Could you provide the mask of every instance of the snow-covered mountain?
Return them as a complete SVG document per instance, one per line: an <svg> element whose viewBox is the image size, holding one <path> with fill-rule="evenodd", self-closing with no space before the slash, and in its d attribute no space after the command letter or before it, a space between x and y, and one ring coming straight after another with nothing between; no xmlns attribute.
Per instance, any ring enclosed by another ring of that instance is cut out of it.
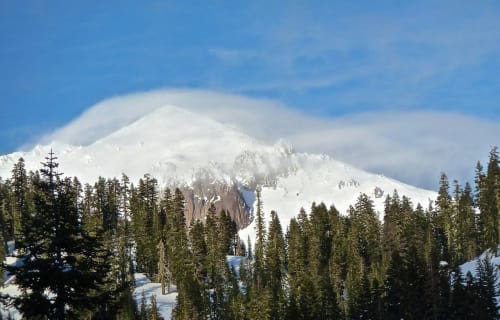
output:
<svg viewBox="0 0 500 320"><path fill-rule="evenodd" d="M298 213L301 207L308 209L313 202L323 202L328 205L334 204L341 213L345 213L349 205L353 204L361 193L369 195L373 200L377 210L382 213L385 196L396 190L402 195L410 197L414 202L427 206L430 200L435 198L435 192L417 188L380 175L372 174L355 168L324 155L300 153L283 141L270 145L257 140L228 125L172 105L167 105L155 109L85 146L76 146L57 141L36 147L30 151L18 152L0 157L0 177L9 178L13 165L20 157L24 157L27 169L36 170L52 147L59 159L61 171L67 176L76 176L83 182L94 183L99 176L110 177L120 177L124 172L134 183L146 173L156 178L161 186L180 186L187 194L187 204L191 217L201 217L212 202L231 211L241 227L251 223L251 213L255 200L254 189L259 185L262 189L263 208L265 212L277 211L282 222L286 226L290 218ZM243 237L254 232L251 225L241 232Z"/></svg>

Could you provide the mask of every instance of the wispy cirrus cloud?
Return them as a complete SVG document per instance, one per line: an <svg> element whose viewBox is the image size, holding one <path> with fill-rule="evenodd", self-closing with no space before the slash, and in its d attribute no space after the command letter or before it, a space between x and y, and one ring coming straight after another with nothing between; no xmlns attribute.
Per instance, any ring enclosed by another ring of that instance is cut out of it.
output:
<svg viewBox="0 0 500 320"><path fill-rule="evenodd" d="M499 65L491 65L491 58L500 55L500 20L496 18L500 8L495 2L483 1L473 3L464 1L439 3L423 1L403 5L383 4L360 6L352 4L316 4L315 6L293 3L276 12L271 26L265 18L244 28L245 32L252 34L257 39L256 45L250 48L238 47L218 47L210 50L220 63L236 70L248 68L248 73L236 83L226 84L230 90L242 93L265 92L271 91L280 96L286 96L289 102L298 97L295 91L300 90L301 104L307 104L307 97L316 94L317 89L322 89L321 96L331 101L330 109L338 109L342 112L362 103L364 110L404 108L416 109L424 107L441 110L462 109L468 105L475 108L496 108L491 101L487 106L479 105L470 97L458 97L461 91L472 88L482 93L476 82L488 83L493 81L493 70ZM440 104L439 93L457 104L453 106ZM312 99L311 104L318 108L319 103ZM470 79L464 83L460 78Z"/></svg>

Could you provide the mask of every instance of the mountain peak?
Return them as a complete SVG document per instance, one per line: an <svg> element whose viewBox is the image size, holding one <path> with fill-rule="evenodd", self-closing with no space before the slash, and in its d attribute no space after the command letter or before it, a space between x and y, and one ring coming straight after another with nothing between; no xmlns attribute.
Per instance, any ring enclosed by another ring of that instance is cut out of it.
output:
<svg viewBox="0 0 500 320"><path fill-rule="evenodd" d="M291 145L281 140L272 146L262 143L231 126L217 121L208 116L199 114L171 104L167 104L150 109L130 121L124 121L122 126L104 130L105 134L89 145L75 146L56 141L49 145L39 146L28 152L20 152L0 157L0 177L9 177L13 166L19 157L24 157L28 170L36 170L51 146L59 158L61 169L67 176L76 176L83 182L94 183L100 175L107 178L120 177L124 172L133 183L148 173L163 186L181 186L190 193L189 204L192 210L197 206L196 217L202 216L209 200L225 204L227 210L237 210L243 224L250 222L241 215L247 210L249 215L255 199L253 192L257 186L261 186L265 212L276 210L285 228L290 218L298 213L301 207L308 208L313 202L334 205L342 213L346 213L349 206L353 204L361 193L367 194L373 201L377 211L383 212L385 196L396 190L402 195L410 197L415 204L420 203L425 206L436 196L434 192L416 188L394 180L360 170L321 154L308 154L296 152ZM224 195L238 198L231 202L220 198ZM243 232L253 233L252 225Z"/></svg>

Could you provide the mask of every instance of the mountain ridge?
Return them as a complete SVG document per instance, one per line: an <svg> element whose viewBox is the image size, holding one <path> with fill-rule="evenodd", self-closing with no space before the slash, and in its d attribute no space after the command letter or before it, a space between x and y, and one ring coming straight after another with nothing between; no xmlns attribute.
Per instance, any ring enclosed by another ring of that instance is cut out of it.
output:
<svg viewBox="0 0 500 320"><path fill-rule="evenodd" d="M425 206L435 198L435 192L418 188L380 175L372 174L336 160L326 155L301 153L282 140L272 145L261 142L228 125L173 105L164 105L123 126L85 146L74 146L56 141L47 145L39 145L27 152L18 152L0 157L0 177L9 178L13 165L20 157L24 157L27 170L36 170L48 151L53 148L59 158L61 169L67 176L77 176L81 182L94 183L98 177L120 177L123 172L135 183L147 173L158 180L161 187L181 187L187 199L187 220L202 218L211 203L215 203L219 209L228 209L241 228L250 225L242 234L252 237L252 213L255 202L254 192L257 187L261 187L265 213L276 209L285 229L289 219L297 214L301 208L308 208L313 202L336 206L342 214L346 214L348 207L354 204L359 194L365 193L373 200L375 208L379 213L383 212L383 203L386 196L396 190L402 195L410 197L415 204L420 203Z"/></svg>

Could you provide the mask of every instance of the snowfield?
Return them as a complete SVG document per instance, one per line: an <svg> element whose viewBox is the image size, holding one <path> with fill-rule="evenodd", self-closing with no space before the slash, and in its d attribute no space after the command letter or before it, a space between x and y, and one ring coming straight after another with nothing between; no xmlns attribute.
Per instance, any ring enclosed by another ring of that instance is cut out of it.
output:
<svg viewBox="0 0 500 320"><path fill-rule="evenodd" d="M138 308L140 308L143 294L147 305L150 306L151 298L154 295L157 302L158 309L162 317L166 320L171 318L173 310L175 306L177 295L176 290L174 285L170 287L171 292L165 295L162 295L161 288L161 284L152 282L147 278L145 274L139 273L134 274L136 285L133 294Z"/></svg>
<svg viewBox="0 0 500 320"><path fill-rule="evenodd" d="M99 176L120 178L123 172L135 183L147 173L156 178L162 187L183 186L190 187L200 179L237 186L250 209L255 205L255 187L261 186L264 212L277 211L285 231L289 220L298 213L301 208L308 210L313 202L324 202L327 206L334 205L342 214L346 213L349 206L354 204L361 193L368 194L382 218L384 199L396 189L400 196L409 196L415 205L419 203L425 208L436 198L436 192L420 189L386 177L360 170L325 155L299 153L284 141L279 141L273 145L266 144L243 133L229 125L173 105L166 105L150 112L136 120L83 146L75 146L56 141L46 145L39 145L30 151L0 156L0 177L9 178L14 164L23 156L27 170L37 170L51 147L59 158L60 170L67 176L76 176L84 183L94 183ZM240 233L245 241L248 235L252 236L253 225ZM71 130L71 124L64 129ZM214 202L219 199L208 199Z"/></svg>

